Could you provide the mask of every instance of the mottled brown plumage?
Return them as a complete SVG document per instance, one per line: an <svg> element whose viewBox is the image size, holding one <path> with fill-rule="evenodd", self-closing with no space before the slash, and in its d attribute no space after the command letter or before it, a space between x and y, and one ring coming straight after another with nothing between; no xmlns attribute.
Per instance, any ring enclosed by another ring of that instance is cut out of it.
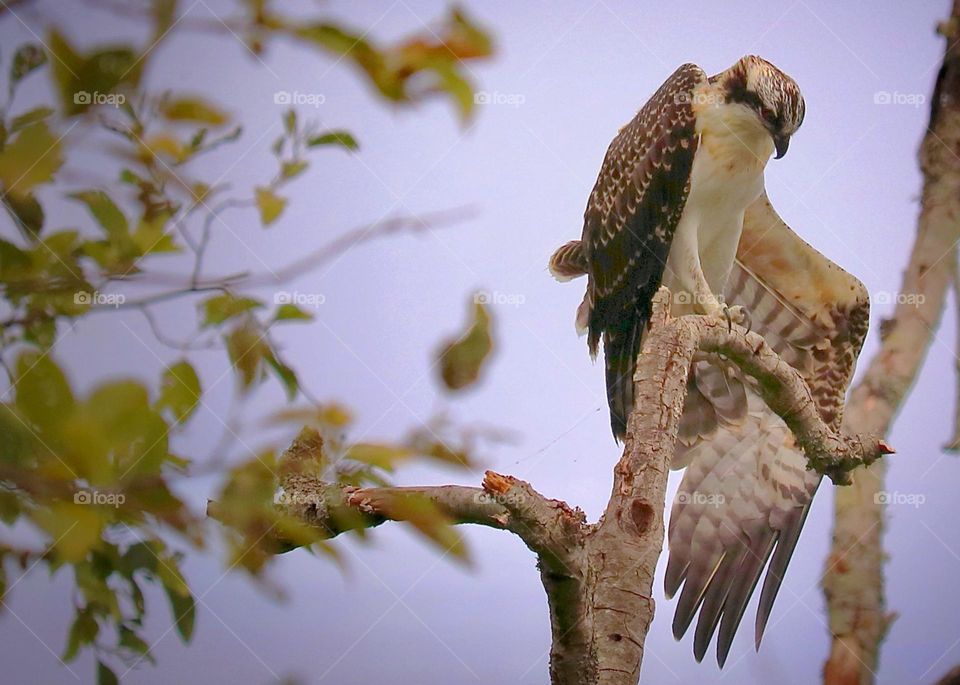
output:
<svg viewBox="0 0 960 685"><path fill-rule="evenodd" d="M650 314L650 303L661 282L675 228L679 221L690 186L690 174L696 149L695 116L692 105L694 88L706 81L706 75L699 67L687 63L674 72L611 143L585 212L582 242L589 277L588 296L592 304L587 322L589 350L594 357L603 336L608 398L614 435L623 437L633 392L632 377L643 331Z"/></svg>

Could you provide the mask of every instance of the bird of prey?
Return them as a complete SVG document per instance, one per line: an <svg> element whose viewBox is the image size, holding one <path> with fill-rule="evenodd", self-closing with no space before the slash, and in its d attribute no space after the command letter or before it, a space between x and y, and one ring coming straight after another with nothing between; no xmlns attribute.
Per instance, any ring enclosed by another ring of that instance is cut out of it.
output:
<svg viewBox="0 0 960 685"><path fill-rule="evenodd" d="M563 245L550 257L550 272L561 281L588 275L587 290L576 316L577 330L586 333L592 355L603 337L608 399L614 436L622 439L633 402L633 376L654 294L662 284L671 288L673 316L696 313L742 321L748 314L752 327L806 379L824 422L838 430L845 394L868 326L868 294L860 282L799 238L773 209L764 190L763 170L774 149L780 158L803 119L804 104L795 81L764 59L749 55L713 78L691 63L677 69L610 145L586 210L582 238ZM680 640L699 611L694 640L694 655L700 661L719 626L717 657L722 667L751 596L768 562L756 620L755 639L757 648L819 482L784 422L764 403L756 383L718 355L700 353L692 364L672 469L687 467L670 515L666 594L672 597L682 586L673 624L674 636Z"/></svg>

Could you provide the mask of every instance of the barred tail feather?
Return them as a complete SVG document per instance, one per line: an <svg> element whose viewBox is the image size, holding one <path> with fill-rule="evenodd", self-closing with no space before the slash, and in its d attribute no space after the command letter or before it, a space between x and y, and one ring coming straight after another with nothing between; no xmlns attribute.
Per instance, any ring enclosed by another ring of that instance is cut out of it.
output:
<svg viewBox="0 0 960 685"><path fill-rule="evenodd" d="M612 431L616 440L621 441L625 438L628 419L634 403L634 377L638 355L640 351L645 321L637 316L632 318L616 329L608 330L603 334L607 392Z"/></svg>
<svg viewBox="0 0 960 685"><path fill-rule="evenodd" d="M557 249L550 258L548 266L550 272L558 281L565 282L587 274L588 267L580 240L572 240Z"/></svg>

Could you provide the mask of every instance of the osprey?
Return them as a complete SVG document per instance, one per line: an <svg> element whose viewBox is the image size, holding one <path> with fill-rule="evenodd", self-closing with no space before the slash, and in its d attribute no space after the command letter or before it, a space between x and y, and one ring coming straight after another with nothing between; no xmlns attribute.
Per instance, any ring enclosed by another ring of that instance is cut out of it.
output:
<svg viewBox="0 0 960 685"><path fill-rule="evenodd" d="M746 321L806 379L824 422L839 430L844 398L869 322L868 294L861 283L800 239L773 209L765 193L763 171L771 154L782 157L804 117L804 101L794 80L762 58L747 55L727 70L709 78L697 65L684 64L664 83L610 145L586 209L582 239L561 246L550 259L550 271L560 281L588 275L587 290L576 316L577 331L588 334L588 347L594 357L603 338L608 400L614 437L622 440L633 403L633 377L654 295L662 284L671 289L673 316L695 313ZM669 598L682 588L673 623L674 636L680 640L699 611L694 641L694 655L701 660L718 627L717 658L722 667L750 598L768 561L754 632L757 649L821 476L806 469L806 460L782 419L766 406L754 381L717 355L700 353L692 363L672 468L687 468L671 511L665 589Z"/></svg>

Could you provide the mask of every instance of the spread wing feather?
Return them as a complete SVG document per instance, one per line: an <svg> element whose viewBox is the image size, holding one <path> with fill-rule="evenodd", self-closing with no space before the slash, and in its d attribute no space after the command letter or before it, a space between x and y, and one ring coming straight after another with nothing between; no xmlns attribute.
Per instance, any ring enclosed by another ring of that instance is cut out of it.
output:
<svg viewBox="0 0 960 685"><path fill-rule="evenodd" d="M608 399L614 436L622 439L633 400L633 373L652 299L660 285L673 234L682 213L690 185L690 175L697 145L692 90L708 78L698 66L687 64L676 70L611 142L585 211L581 245L589 279L584 312L578 312L578 328L585 323L591 354L596 355L599 342L603 337ZM562 278L571 278L581 262L572 259L569 242L551 260L551 272Z"/></svg>
<svg viewBox="0 0 960 685"><path fill-rule="evenodd" d="M689 463L671 513L669 541L670 555L664 588L671 595L683 586L674 625L678 639L700 611L694 642L695 655L700 660L719 625L718 662L724 664L738 626L765 565L770 562L762 587L754 639L759 644L821 476L806 470L806 460L783 421L764 404L754 383L734 370L726 375L729 386L742 388L747 398L741 422L729 418L730 406L740 406L721 395L718 402L707 393L689 393L683 419L692 421L685 440L678 441L675 468ZM747 210L736 264L726 291L727 302L744 305L750 311L755 329L806 378L822 418L837 429L841 421L844 397L866 332L869 310L867 294L861 283L801 240L778 216L764 195ZM715 373L720 360L699 360L692 374ZM700 423L696 418L713 412L713 420ZM701 598L699 602L684 601L685 596Z"/></svg>

